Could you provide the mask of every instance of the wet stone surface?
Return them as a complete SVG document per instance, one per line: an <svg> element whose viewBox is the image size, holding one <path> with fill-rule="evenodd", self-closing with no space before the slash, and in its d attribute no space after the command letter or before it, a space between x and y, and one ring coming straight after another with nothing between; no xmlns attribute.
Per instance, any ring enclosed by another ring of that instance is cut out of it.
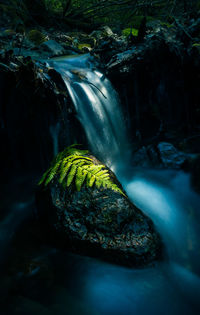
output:
<svg viewBox="0 0 200 315"><path fill-rule="evenodd" d="M133 204L129 201L128 197L110 189L103 188L97 189L96 187L90 188L83 186L79 192L72 187L65 189L55 179L54 182L46 188L41 188L36 194L39 215L43 224L47 225L55 231L58 238L58 244L64 241L64 245L78 253L87 254L98 257L121 264L140 266L150 263L159 258L161 251L161 241L159 236L155 230L152 222ZM113 172L114 182L118 182Z"/></svg>

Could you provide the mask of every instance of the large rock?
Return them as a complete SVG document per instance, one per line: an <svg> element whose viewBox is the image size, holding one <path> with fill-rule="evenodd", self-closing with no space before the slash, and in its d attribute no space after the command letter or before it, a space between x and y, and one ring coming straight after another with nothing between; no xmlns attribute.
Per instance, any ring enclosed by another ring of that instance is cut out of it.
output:
<svg viewBox="0 0 200 315"><path fill-rule="evenodd" d="M46 187L42 186L37 193L38 214L43 222L54 230L59 238L58 243L61 239L65 241L65 246L79 253L87 254L105 258L108 260L123 264L141 266L152 262L160 256L161 250L161 242L159 236L155 230L153 224L150 219L143 214L128 198L125 194L106 188L97 188L94 184L92 188L87 187L85 183L79 191L76 190L75 185L71 185L66 189L59 183L58 176ZM115 184L122 189L120 184L114 174L109 170L110 177ZM95 165L101 163L90 155Z"/></svg>

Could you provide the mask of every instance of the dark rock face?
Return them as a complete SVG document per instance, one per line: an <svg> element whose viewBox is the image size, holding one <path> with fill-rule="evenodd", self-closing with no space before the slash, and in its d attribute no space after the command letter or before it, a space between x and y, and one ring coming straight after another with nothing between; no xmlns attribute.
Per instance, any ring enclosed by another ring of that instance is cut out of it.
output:
<svg viewBox="0 0 200 315"><path fill-rule="evenodd" d="M149 168L150 167L162 168L175 169L185 169L191 158L191 155L178 150L173 144L166 142L161 142L157 144L150 144L139 149L135 152L134 153L132 158L132 162L134 166L145 167Z"/></svg>
<svg viewBox="0 0 200 315"><path fill-rule="evenodd" d="M85 143L85 135L82 127L78 120L71 100L66 90L66 87L60 75L54 70L48 67L42 62L35 62L29 57L17 57L12 55L8 56L6 52L0 56L0 137L3 155L2 153L0 160L5 169L10 169L10 167L31 169L31 171L36 168L43 169L50 161L54 156L53 137L50 130L55 127L59 121L60 126L59 133L59 146L61 150L69 144L69 138L71 142L79 137L76 135L81 135L82 139L78 142Z"/></svg>
<svg viewBox="0 0 200 315"><path fill-rule="evenodd" d="M162 26L148 33L142 42L128 47L124 45L122 50L116 48L117 52L111 56L105 49L102 59L100 54L101 62L104 63L105 72L118 92L120 96L127 122L128 130L132 137L133 142L137 142L137 133L140 132L142 141L157 137L162 126L162 133L157 141L171 142L173 135L177 138L183 139L199 133L199 124L200 118L198 106L199 102L199 78L200 58L198 42L195 38L195 43L190 39L187 46L181 36L181 31L179 27L165 28ZM94 52L98 54L97 48Z"/></svg>
<svg viewBox="0 0 200 315"><path fill-rule="evenodd" d="M153 224L138 208L131 203L127 197L110 189L100 188L88 188L83 186L80 192L76 191L70 187L65 191L56 179L53 184L49 185L47 189L40 189L36 196L39 215L42 221L56 232L64 242L64 246L69 248L79 253L101 257L107 260L122 264L133 266L141 266L151 263L159 257L161 252L161 243L159 235L155 232Z"/></svg>

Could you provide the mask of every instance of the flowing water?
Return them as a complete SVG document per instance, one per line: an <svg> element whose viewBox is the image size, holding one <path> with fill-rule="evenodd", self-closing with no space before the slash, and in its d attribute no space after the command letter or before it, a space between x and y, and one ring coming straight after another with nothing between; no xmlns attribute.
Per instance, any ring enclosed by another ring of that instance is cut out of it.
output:
<svg viewBox="0 0 200 315"><path fill-rule="evenodd" d="M49 65L55 68L62 76L75 107L79 121L80 121L86 133L87 139L92 152L106 163L113 170L128 158L128 144L124 120L116 91L113 88L110 82L101 72L92 69L92 64L88 55L74 58L60 58L50 62Z"/></svg>
<svg viewBox="0 0 200 315"><path fill-rule="evenodd" d="M76 314L107 315L151 315L164 314L169 315L200 314L200 251L199 247L200 233L200 196L193 191L190 184L190 176L181 171L136 169L129 163L127 164L128 157L125 153L128 147L127 138L119 102L116 93L107 79L98 71L93 71L87 56L77 58L51 61L50 65L54 67L61 73L76 108L78 118L84 127L91 149L114 168L130 199L152 219L163 240L163 245L165 249L165 259L151 268L135 269L130 269L106 263L93 258L75 255L44 245L37 245L30 239L21 238L11 246L10 241L16 237L19 217L23 219L29 214L34 212L34 205L25 188L30 184L30 177L16 184L16 195L8 199L5 206L10 214L1 221L0 228L2 248L1 257L5 256L5 248L11 247L8 260L9 264L3 275L0 287L1 297L9 306L8 314L47 314L72 315ZM58 136L59 126L52 127L52 137L54 141L54 152L58 150ZM118 164L123 164L123 168L118 168Z"/></svg>

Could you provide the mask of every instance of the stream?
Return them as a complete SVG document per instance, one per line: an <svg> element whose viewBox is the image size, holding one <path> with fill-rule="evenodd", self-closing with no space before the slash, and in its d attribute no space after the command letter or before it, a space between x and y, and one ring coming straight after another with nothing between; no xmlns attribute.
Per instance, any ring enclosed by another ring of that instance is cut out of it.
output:
<svg viewBox="0 0 200 315"><path fill-rule="evenodd" d="M200 196L194 192L190 184L190 176L182 171L147 169L138 169L131 165L129 154L129 145L123 117L117 95L110 83L99 71L93 72L87 56L50 61L48 66L52 66L61 73L75 106L78 118L85 129L89 145L92 151L113 169L121 182L131 201L152 219L162 238L165 253L162 261L156 262L154 266L140 269L127 268L104 262L94 258L76 255L57 248L48 243L42 244L38 233L36 239L29 226L29 218L35 218L36 212L34 201L34 190L39 174L14 175L4 189L4 200L2 208L4 212L0 219L0 248L1 278L0 288L1 296L1 314L17 314L22 315L37 314L74 315L78 314L105 315L131 315L135 314L146 315L164 314L169 315L200 314L200 269L199 265L200 257L199 243L200 235L200 215L199 210ZM59 124L54 128L50 127L55 155L58 149ZM25 231L29 230L28 238L19 225L25 221ZM11 188L15 186L15 191L10 195Z"/></svg>

